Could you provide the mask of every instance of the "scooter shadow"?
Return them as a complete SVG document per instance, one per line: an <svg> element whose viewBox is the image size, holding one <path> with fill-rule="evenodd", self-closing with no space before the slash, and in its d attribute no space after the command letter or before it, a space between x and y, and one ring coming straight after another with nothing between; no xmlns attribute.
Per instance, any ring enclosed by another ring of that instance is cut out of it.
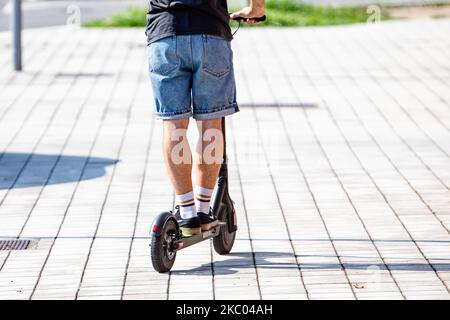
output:
<svg viewBox="0 0 450 320"><path fill-rule="evenodd" d="M347 256L353 260L361 259L360 263L356 262L339 264L340 263L302 263L300 259L307 257L309 261L315 257L319 260L326 258L336 258L335 256L315 255L303 255L297 256L300 266L298 265L294 255L292 253L280 252L257 252L253 254L252 252L242 252L238 253L230 253L227 257L230 259L226 259L212 263L207 263L193 269L177 270L172 271L172 275L200 275L209 276L213 273L215 275L228 275L235 274L244 269L255 269L255 264L257 269L269 269L282 271L288 269L295 269L304 271L325 270L335 271L338 270L365 270L369 272L373 272L373 270L412 271L435 272L428 263L419 262L405 263L402 262L385 264L377 262L372 263L368 262L370 257L360 256ZM433 268L438 271L450 271L450 263L433 263ZM449 261L450 259L434 259L439 260ZM409 258L399 258L399 260L404 260Z"/></svg>

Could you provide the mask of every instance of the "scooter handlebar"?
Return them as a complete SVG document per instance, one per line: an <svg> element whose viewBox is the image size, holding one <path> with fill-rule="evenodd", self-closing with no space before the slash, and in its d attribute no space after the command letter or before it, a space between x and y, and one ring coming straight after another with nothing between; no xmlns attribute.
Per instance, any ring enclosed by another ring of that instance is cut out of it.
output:
<svg viewBox="0 0 450 320"><path fill-rule="evenodd" d="M266 15L265 15L261 17L254 17L250 18L238 17L233 18L233 20L240 21L242 21L246 19L250 19L254 20L258 22L262 22L266 21Z"/></svg>

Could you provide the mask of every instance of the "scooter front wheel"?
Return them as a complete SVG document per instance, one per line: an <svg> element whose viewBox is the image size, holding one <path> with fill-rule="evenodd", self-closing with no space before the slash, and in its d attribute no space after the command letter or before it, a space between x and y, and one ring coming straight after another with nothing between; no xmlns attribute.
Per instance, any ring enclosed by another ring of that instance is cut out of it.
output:
<svg viewBox="0 0 450 320"><path fill-rule="evenodd" d="M218 254L223 255L230 253L234 244L235 239L236 235L236 227L235 227L237 223L236 218L236 213L234 207L228 207L222 203L218 215L218 219L222 224L220 228L220 234L213 239L213 245L215 250Z"/></svg>
<svg viewBox="0 0 450 320"><path fill-rule="evenodd" d="M176 252L173 248L173 243L175 240L178 233L178 229L176 223L172 219L168 219L164 224L161 231L159 235L153 234L151 242L151 257L153 266L156 271L160 273L165 273L170 271L175 261L176 257Z"/></svg>

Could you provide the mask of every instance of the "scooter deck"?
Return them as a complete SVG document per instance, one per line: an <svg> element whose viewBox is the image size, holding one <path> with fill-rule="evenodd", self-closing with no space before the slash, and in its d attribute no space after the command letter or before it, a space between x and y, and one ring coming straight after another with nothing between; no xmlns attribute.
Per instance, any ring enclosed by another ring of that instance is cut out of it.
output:
<svg viewBox="0 0 450 320"><path fill-rule="evenodd" d="M198 243L215 237L219 235L221 226L227 224L224 222L219 222L215 227L209 230L196 235L191 236L187 237L183 237L175 242L174 245L174 250L177 251L188 247Z"/></svg>

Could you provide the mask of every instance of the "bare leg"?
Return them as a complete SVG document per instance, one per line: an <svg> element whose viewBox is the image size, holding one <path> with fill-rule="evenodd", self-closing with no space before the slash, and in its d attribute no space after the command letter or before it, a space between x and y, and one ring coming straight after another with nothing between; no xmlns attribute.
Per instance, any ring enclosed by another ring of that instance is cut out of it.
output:
<svg viewBox="0 0 450 320"><path fill-rule="evenodd" d="M203 188L212 189L214 188L222 162L224 148L223 143L223 135L221 129L222 119L220 118L201 121L197 121L197 125L199 130L199 140L194 158L194 163L196 170L196 181L197 185Z"/></svg>
<svg viewBox="0 0 450 320"><path fill-rule="evenodd" d="M186 135L187 130L189 123L189 119L180 119L178 120L165 120L163 123L164 128L163 149L164 157L166 166L170 180L177 195L181 195L193 191L192 180L192 155Z"/></svg>

